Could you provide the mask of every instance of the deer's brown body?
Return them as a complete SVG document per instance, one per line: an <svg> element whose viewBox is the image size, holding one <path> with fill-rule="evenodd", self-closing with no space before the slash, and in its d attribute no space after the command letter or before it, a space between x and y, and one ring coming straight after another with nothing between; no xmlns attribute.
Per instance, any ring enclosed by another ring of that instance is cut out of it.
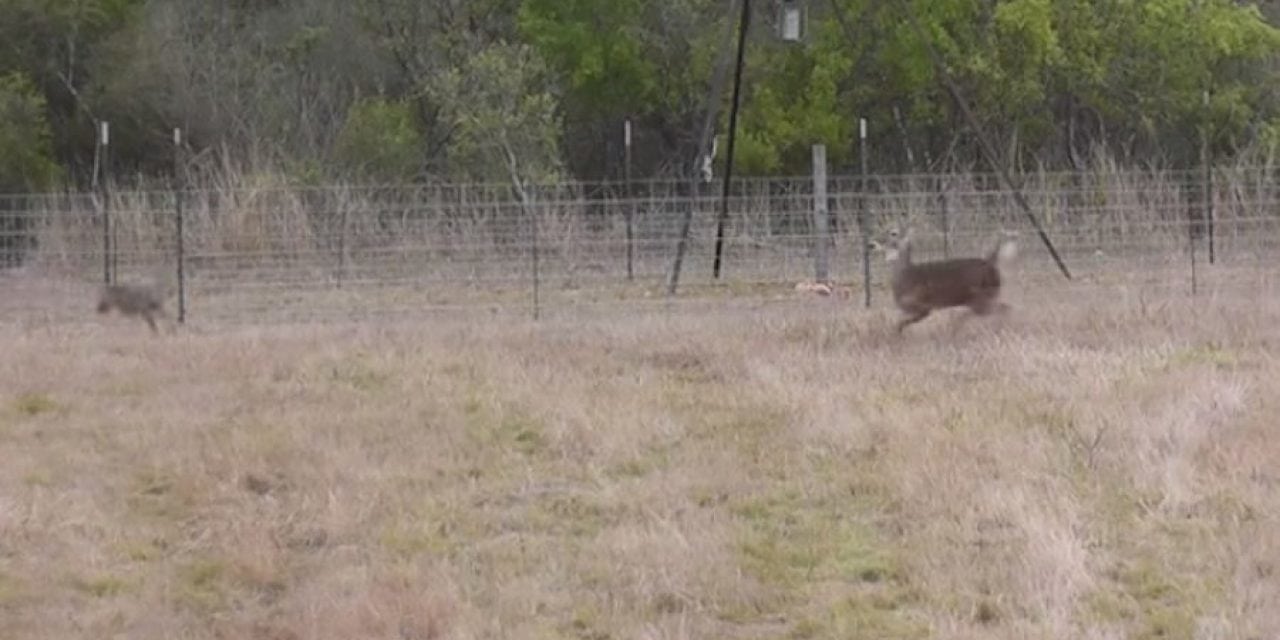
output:
<svg viewBox="0 0 1280 640"><path fill-rule="evenodd" d="M995 248L984 258L960 258L917 263L912 263L910 241L909 236L899 239L891 239L885 248L888 260L892 266L891 287L895 303L904 314L895 327L899 334L908 326L924 319L934 311L954 307L967 307L978 315L987 315L993 311L1004 311L1008 306L998 300L1002 284L1000 267L1016 254L1016 246L1010 239L1002 238Z"/></svg>
<svg viewBox="0 0 1280 640"><path fill-rule="evenodd" d="M148 288L136 285L115 284L105 286L101 289L97 306L98 313L104 314L116 309L124 316L138 316L144 319L154 334L159 332L155 318L164 314L159 296Z"/></svg>

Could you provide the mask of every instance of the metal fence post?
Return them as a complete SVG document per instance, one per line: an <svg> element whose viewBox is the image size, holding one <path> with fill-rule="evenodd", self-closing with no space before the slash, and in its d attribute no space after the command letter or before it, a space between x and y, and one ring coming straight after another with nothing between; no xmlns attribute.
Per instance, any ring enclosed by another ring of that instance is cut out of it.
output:
<svg viewBox="0 0 1280 640"><path fill-rule="evenodd" d="M829 218L827 196L827 167L825 145L815 144L812 148L813 176L813 244L815 267L815 281L821 283L829 281L829 261L828 254L829 230Z"/></svg>
<svg viewBox="0 0 1280 640"><path fill-rule="evenodd" d="M111 222L110 199L107 176L107 161L109 145L109 123L101 120L99 129L98 142L99 160L98 173L98 187L103 223L103 236L102 240L103 258L103 272L104 284L110 284L113 280L113 231Z"/></svg>
<svg viewBox="0 0 1280 640"><path fill-rule="evenodd" d="M625 220L626 254L626 265L627 281L634 280L633 260L634 242L633 229L634 207L634 198L631 169L632 159L632 130L630 117L624 121L624 188L625 205L623 209Z"/></svg>
<svg viewBox="0 0 1280 640"><path fill-rule="evenodd" d="M1203 173L1203 203L1205 220L1207 227L1208 262L1214 265L1216 256L1215 245L1215 237L1212 160L1209 148L1209 140L1207 116L1210 100L1210 93L1206 89L1203 93L1204 112L1207 120L1201 126L1201 162Z"/></svg>
<svg viewBox="0 0 1280 640"><path fill-rule="evenodd" d="M182 178L181 137L181 131L178 127L173 132L174 151L173 184L173 194L175 210L176 234L176 246L177 260L176 269L178 300L178 322L184 325L186 313L185 278L185 250L184 227L183 192L185 185Z"/></svg>
<svg viewBox="0 0 1280 640"><path fill-rule="evenodd" d="M867 122L865 118L859 118L859 135L860 175L859 188L861 196L860 200L859 223L862 239L862 260L864 299L864 306L870 309L872 296L871 290L870 253L869 203L867 198L868 176Z"/></svg>

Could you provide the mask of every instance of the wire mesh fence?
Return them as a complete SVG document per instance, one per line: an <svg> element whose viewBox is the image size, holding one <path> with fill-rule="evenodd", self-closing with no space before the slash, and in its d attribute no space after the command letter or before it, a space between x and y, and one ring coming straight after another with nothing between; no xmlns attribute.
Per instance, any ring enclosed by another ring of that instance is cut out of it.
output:
<svg viewBox="0 0 1280 640"><path fill-rule="evenodd" d="M886 264L874 258L869 282L863 280L861 215L874 236L892 227L911 227L918 259L986 254L1004 229L1020 232L1020 255L1008 279L1012 295L1062 301L1084 288L1126 287L1172 294L1202 291L1273 295L1280 244L1280 211L1271 167L1217 169L1208 183L1203 172L1141 171L1036 174L1026 177L1023 194L1074 277L1063 279L1022 211L991 174L957 174L827 178L826 225L816 225L811 176L742 179L733 183L724 238L724 272L711 278L720 185L696 185L680 180L534 185L523 204L505 184L449 184L401 187L256 188L0 196L0 321L71 321L88 318L96 288L105 281L158 283L170 301L180 296L187 320L194 322L260 322L410 316L442 312L531 314L535 303L545 315L580 308L708 301L795 299L795 283L814 279L816 246L826 243L832 282L858 307L868 286L878 304L887 304ZM693 222L676 298L666 296L682 219L689 214Z"/></svg>

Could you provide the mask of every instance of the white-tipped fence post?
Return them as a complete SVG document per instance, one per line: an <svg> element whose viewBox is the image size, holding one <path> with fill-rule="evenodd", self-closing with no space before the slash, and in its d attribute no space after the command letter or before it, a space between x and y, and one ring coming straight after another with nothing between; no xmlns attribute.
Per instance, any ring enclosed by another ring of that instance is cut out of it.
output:
<svg viewBox="0 0 1280 640"><path fill-rule="evenodd" d="M97 145L98 164L96 177L98 181L98 186L103 223L103 268L104 284L110 284L113 280L113 233L110 206L110 194L108 184L107 175L109 140L109 122L100 120L99 127Z"/></svg>
<svg viewBox="0 0 1280 640"><path fill-rule="evenodd" d="M859 225L862 238L862 262L863 274L864 306L869 309L871 305L870 238L868 186L867 122L865 118L859 118L859 134L860 176L859 187L861 194L861 204L859 214Z"/></svg>

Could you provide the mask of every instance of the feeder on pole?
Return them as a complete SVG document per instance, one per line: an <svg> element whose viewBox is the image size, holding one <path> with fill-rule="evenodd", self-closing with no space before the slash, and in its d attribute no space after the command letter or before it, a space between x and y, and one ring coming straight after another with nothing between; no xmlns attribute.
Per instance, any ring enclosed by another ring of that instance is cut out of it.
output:
<svg viewBox="0 0 1280 640"><path fill-rule="evenodd" d="M805 36L807 17L807 13L798 0L783 0L779 9L778 32L779 37L785 42L800 42Z"/></svg>

